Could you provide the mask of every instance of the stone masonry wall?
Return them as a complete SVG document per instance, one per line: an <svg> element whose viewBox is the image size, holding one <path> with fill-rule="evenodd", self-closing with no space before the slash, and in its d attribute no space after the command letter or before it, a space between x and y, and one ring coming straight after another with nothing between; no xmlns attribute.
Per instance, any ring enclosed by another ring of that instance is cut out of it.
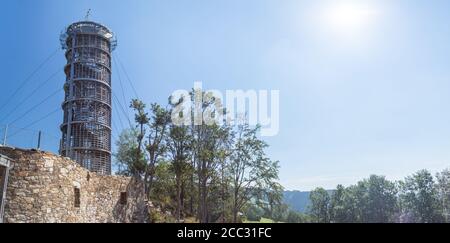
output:
<svg viewBox="0 0 450 243"><path fill-rule="evenodd" d="M131 178L118 176L102 176L88 171L69 159L45 152L0 147L0 153L9 157L13 160L7 189L4 219L5 223L23 223L27 222L38 223L80 223L95 223L102 222L106 223L123 222L146 222L148 213L147 204L144 197L142 184ZM80 205L76 208L76 193L79 189L79 201Z"/></svg>

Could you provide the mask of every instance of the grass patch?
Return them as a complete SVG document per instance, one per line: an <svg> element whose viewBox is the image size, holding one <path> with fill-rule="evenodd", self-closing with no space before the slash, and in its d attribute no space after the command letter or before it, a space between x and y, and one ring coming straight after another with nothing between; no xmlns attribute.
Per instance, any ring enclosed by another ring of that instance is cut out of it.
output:
<svg viewBox="0 0 450 243"><path fill-rule="evenodd" d="M276 223L271 219L265 218L261 218L261 220L259 221L253 221L245 220L242 222L247 223Z"/></svg>

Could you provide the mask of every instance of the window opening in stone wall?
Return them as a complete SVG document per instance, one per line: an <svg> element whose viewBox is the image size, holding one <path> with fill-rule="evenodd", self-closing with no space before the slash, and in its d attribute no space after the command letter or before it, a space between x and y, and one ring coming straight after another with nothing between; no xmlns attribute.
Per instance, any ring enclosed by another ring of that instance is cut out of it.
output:
<svg viewBox="0 0 450 243"><path fill-rule="evenodd" d="M74 188L74 207L79 208L81 203L80 198L80 189L78 188Z"/></svg>
<svg viewBox="0 0 450 243"><path fill-rule="evenodd" d="M121 192L120 197L120 203L121 205L125 205L127 202L127 192Z"/></svg>

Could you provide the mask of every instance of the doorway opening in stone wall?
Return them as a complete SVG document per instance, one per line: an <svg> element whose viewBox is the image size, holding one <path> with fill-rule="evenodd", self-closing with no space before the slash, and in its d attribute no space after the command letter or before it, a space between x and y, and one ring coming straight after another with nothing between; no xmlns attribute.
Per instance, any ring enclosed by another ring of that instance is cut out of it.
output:
<svg viewBox="0 0 450 243"><path fill-rule="evenodd" d="M7 181L8 173L8 167L5 166L7 165L0 164L0 223L3 223L4 207L5 206L6 194Z"/></svg>

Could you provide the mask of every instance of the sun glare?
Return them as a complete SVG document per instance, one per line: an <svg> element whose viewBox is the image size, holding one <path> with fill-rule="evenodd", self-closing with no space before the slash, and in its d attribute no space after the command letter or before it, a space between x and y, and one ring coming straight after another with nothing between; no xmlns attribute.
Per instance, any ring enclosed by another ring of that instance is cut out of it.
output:
<svg viewBox="0 0 450 243"><path fill-rule="evenodd" d="M359 35L368 28L370 28L369 24L370 25L376 12L375 10L366 5L350 4L343 4L339 5L331 6L325 11L324 17L326 24L330 30L341 36L352 36Z"/></svg>

